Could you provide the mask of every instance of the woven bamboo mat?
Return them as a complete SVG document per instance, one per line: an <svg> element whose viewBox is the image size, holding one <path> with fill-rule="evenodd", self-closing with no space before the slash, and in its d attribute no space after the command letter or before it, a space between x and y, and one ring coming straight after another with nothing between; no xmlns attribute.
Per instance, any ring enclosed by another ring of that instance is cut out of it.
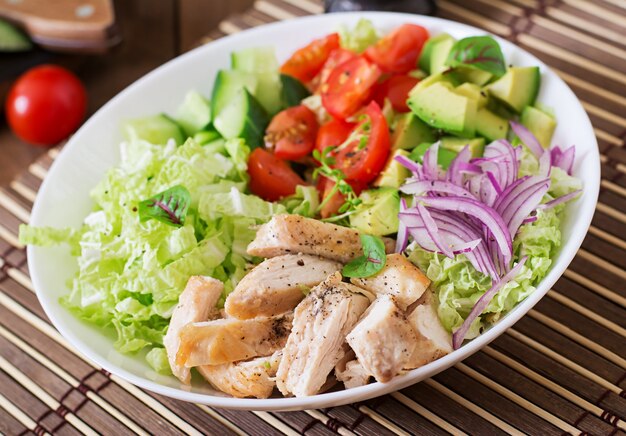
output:
<svg viewBox="0 0 626 436"><path fill-rule="evenodd" d="M439 0L439 16L478 26L513 41L548 63L575 91L593 121L602 159L602 185L598 207L589 233L570 268L536 308L488 347L456 366L428 380L382 398L342 407L284 413L229 411L181 402L144 391L95 366L68 344L51 325L37 301L28 273L25 251L17 239L18 225L29 220L29 213L38 188L58 150L52 150L8 186L0 189L0 432L7 434L94 434L298 434L538 434L626 434L626 106L626 0L549 0ZM207 41L272 21L321 12L321 5L313 0L259 0L251 10L223 22Z"/></svg>

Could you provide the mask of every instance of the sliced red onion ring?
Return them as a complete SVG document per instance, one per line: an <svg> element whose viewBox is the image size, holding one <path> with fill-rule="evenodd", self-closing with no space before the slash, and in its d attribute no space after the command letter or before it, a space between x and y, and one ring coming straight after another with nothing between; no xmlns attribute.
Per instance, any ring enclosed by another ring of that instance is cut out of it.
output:
<svg viewBox="0 0 626 436"><path fill-rule="evenodd" d="M433 241L439 252L450 258L454 257L453 253L450 249L447 244L442 241L439 234L437 224L428 211L421 202L418 202L416 206L418 212L423 220L424 226L431 240Z"/></svg>
<svg viewBox="0 0 626 436"><path fill-rule="evenodd" d="M510 121L510 124L513 131L519 138L530 150L538 159L545 151L545 150L536 138L526 127L521 124L514 121Z"/></svg>
<svg viewBox="0 0 626 436"><path fill-rule="evenodd" d="M488 178L495 190L498 195L502 194L502 189L499 184L492 172L487 172L486 174Z"/></svg>
<svg viewBox="0 0 626 436"><path fill-rule="evenodd" d="M430 146L426 151L424 155L422 160L423 164L422 166L424 178L428 180L438 180L440 171L438 164L438 153L440 142L441 141L437 141Z"/></svg>
<svg viewBox="0 0 626 436"><path fill-rule="evenodd" d="M421 165L405 156L399 155L393 158L403 166L408 169L413 173L419 178L422 178L418 176L422 173Z"/></svg>
<svg viewBox="0 0 626 436"><path fill-rule="evenodd" d="M569 201L575 198L583 192L579 189L568 194L562 196L543 204L541 204L535 209L549 209L554 207L558 205Z"/></svg>
<svg viewBox="0 0 626 436"><path fill-rule="evenodd" d="M566 171L568 175L572 175L573 166L575 158L575 147L571 146L561 153L556 162L553 163L554 165L559 167L565 171Z"/></svg>
<svg viewBox="0 0 626 436"><path fill-rule="evenodd" d="M523 224L528 224L537 221L538 217L536 215L532 215L523 220Z"/></svg>
<svg viewBox="0 0 626 436"><path fill-rule="evenodd" d="M551 172L552 162L552 158L551 153L544 153L539 159L539 168L538 175L540 176L549 177Z"/></svg>
<svg viewBox="0 0 626 436"><path fill-rule="evenodd" d="M498 291L517 276L528 258L524 256L515 267L510 270L499 282L494 284L487 292L480 297L459 329L456 330L453 334L453 348L458 349L461 345L474 320L486 309L490 302Z"/></svg>
<svg viewBox="0 0 626 436"><path fill-rule="evenodd" d="M512 257L512 243L511 236L505 223L500 215L492 208L476 200L459 197L441 197L439 198L423 198L422 201L427 206L439 210L460 212L474 217L481 222L494 238L505 261L509 263Z"/></svg>
<svg viewBox="0 0 626 436"><path fill-rule="evenodd" d="M408 231L406 226L400 218L399 220L398 231L397 236L395 252L398 253L404 252L408 244ZM407 204L405 199L401 197L400 202L400 212L399 216L405 211L407 210Z"/></svg>
<svg viewBox="0 0 626 436"><path fill-rule="evenodd" d="M435 180L422 180L418 181L412 181L404 185L399 190L405 194L420 195L430 192L441 194L451 194L457 196L471 198L475 198L470 192L465 189L450 182Z"/></svg>

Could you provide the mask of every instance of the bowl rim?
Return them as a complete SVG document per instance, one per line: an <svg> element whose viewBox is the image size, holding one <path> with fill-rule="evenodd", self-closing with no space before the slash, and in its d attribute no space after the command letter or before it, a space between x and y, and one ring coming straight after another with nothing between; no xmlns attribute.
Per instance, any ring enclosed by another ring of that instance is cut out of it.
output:
<svg viewBox="0 0 626 436"><path fill-rule="evenodd" d="M39 259L32 245L27 246L28 264L36 294L46 314L54 326L69 343L90 360L111 373L137 386L175 399L232 409L285 411L336 406L360 401L399 390L440 372L475 353L495 339L527 313L548 291L561 276L578 251L591 223L599 193L600 179L600 161L596 135L592 135L594 143L590 145L592 152L586 157L596 160L597 178L586 174L583 193L591 207L584 208L573 226L571 238L575 238L576 242L570 252L561 251L559 262L562 267L558 270L553 266L534 292L485 332L453 352L429 364L396 377L388 383L374 382L361 387L303 397L270 398L266 399L234 398L187 391L163 385L131 372L102 357L80 339L73 331L54 315L51 299L46 296L45 285L37 273ZM210 46L214 50L245 33L262 35L269 29L292 26L293 22L310 23L327 20L330 14L294 18L263 25L230 35L194 49L167 62L146 74L131 84L106 103L88 119L55 159L39 190L32 209L31 225L43 225L45 221L40 200L52 187L52 175L62 161L79 143L80 133L90 129L98 121L99 115L120 100L136 85L152 79L182 59L199 55ZM549 73L567 89L585 115L586 128L592 129L591 123L579 100L566 83L543 62L519 46L480 28L437 17L391 12L344 12L339 14L349 20L359 18L388 18L413 22L418 18L424 26L453 26L464 31L493 36L499 43L526 54L543 70L543 74Z"/></svg>

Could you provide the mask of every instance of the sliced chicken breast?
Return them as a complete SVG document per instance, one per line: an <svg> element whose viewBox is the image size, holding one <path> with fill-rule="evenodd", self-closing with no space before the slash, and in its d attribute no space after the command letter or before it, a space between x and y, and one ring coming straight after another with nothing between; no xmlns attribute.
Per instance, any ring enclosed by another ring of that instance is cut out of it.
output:
<svg viewBox="0 0 626 436"><path fill-rule="evenodd" d="M342 269L342 264L316 256L303 254L288 254L267 259L257 266L240 281L235 288L228 296L225 303L225 309L228 316L240 319L248 319L260 316L271 316L280 314L294 309L312 287L316 286L331 274Z"/></svg>
<svg viewBox="0 0 626 436"><path fill-rule="evenodd" d="M452 336L442 325L437 313L437 306L436 297L430 289L424 295L418 306L407 317L409 322L412 326L417 334L417 340L415 349L405 368L412 369L422 366L441 357L452 352Z"/></svg>
<svg viewBox="0 0 626 436"><path fill-rule="evenodd" d="M256 238L250 243L247 250L250 255L268 258L290 253L302 253L320 256L345 263L363 254L359 233L356 230L296 215L276 215L267 223L261 226L257 232ZM386 248L388 253L392 253L395 248L395 242L388 238L384 238Z"/></svg>
<svg viewBox="0 0 626 436"><path fill-rule="evenodd" d="M212 366L205 365L197 367L198 372L214 387L219 390L235 397L240 398L252 397L259 398L267 398L271 395L276 383L274 378L282 355L282 351L278 351L267 357L258 357L251 360Z"/></svg>
<svg viewBox="0 0 626 436"><path fill-rule="evenodd" d="M377 381L388 382L405 368L415 349L417 338L416 334L412 327L407 321L403 311L398 307L393 296L386 294L379 296L369 308L355 327L347 336L347 342L354 351L359 362L364 368L366 373L373 375Z"/></svg>
<svg viewBox="0 0 626 436"><path fill-rule="evenodd" d="M295 308L293 328L283 352L283 356L277 374L277 386L284 395L306 396L316 394L325 383L329 374L344 354L345 335L351 330L369 304L369 299L360 293L360 289L350 284L342 282L340 273L336 273L311 290L310 294Z"/></svg>
<svg viewBox="0 0 626 436"><path fill-rule="evenodd" d="M336 365L335 368L335 375L338 381L342 381L346 389L367 385L371 376L356 359L354 351L346 344L345 346L348 350Z"/></svg>
<svg viewBox="0 0 626 436"><path fill-rule="evenodd" d="M233 318L187 324L180 332L180 344L176 362L189 368L202 365L219 365L236 361L245 360L260 356L267 356L284 347L290 332L293 318L293 313L287 313L279 316L246 320L240 320Z"/></svg>
<svg viewBox="0 0 626 436"><path fill-rule="evenodd" d="M376 294L390 294L395 296L397 303L402 310L407 310L405 309L420 298L430 284L428 277L402 254L391 254L387 256L385 267L377 274L373 276L365 278L355 278L351 279L352 283Z"/></svg>
<svg viewBox="0 0 626 436"><path fill-rule="evenodd" d="M198 276L192 276L189 279L185 288L179 298L179 302L172 314L167 333L163 340L172 372L180 381L186 384L190 384L190 369L176 363L176 356L178 352L180 342L179 335L180 331L186 324L201 321L207 320L211 314L217 313L216 305L218 300L224 289L223 282L210 277Z"/></svg>

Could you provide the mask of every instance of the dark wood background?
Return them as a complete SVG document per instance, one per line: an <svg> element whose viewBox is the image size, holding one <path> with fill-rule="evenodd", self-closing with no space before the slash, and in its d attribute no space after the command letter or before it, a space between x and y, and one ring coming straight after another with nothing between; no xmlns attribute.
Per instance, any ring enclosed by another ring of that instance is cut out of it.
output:
<svg viewBox="0 0 626 436"><path fill-rule="evenodd" d="M102 55L63 56L59 62L70 66L76 72L86 85L89 98L88 116L127 86L161 64L192 47L204 36L217 26L219 22L232 13L240 12L251 6L253 0L124 0L115 2L117 19L120 25L123 42L109 53ZM46 150L29 145L19 140L8 129L4 115L0 115L0 185L6 185L20 172Z"/></svg>

